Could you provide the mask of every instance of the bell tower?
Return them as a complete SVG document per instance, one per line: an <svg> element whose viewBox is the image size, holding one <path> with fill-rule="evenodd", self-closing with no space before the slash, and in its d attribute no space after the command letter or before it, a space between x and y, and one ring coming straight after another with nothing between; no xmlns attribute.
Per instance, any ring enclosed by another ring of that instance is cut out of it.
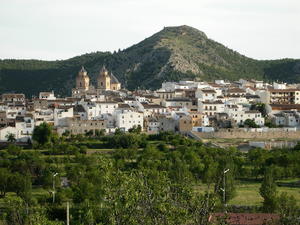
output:
<svg viewBox="0 0 300 225"><path fill-rule="evenodd" d="M106 90L110 90L111 88L111 79L109 75L108 71L105 67L104 65L100 71L99 76L97 78L97 88L99 89Z"/></svg>
<svg viewBox="0 0 300 225"><path fill-rule="evenodd" d="M82 66L81 70L79 72L77 77L76 78L76 87L77 89L81 89L88 90L89 89L89 85L90 79L87 73L87 72L83 66Z"/></svg>

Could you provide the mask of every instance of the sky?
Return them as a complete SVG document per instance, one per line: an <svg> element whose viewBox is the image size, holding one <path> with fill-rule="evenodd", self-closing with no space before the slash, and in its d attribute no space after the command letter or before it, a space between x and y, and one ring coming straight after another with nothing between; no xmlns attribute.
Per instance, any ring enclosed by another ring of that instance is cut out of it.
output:
<svg viewBox="0 0 300 225"><path fill-rule="evenodd" d="M220 43L249 57L261 59L300 58L300 0L294 0L0 0L0 59L15 58L52 60L69 58L86 53L98 51L112 51L129 47L137 43L168 26L188 25L205 32L208 37Z"/></svg>

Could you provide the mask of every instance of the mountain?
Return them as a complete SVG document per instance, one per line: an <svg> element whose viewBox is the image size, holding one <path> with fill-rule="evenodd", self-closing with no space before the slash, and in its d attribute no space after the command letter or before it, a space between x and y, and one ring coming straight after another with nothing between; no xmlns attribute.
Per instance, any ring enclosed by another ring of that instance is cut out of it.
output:
<svg viewBox="0 0 300 225"><path fill-rule="evenodd" d="M104 63L108 69L113 71L115 75L127 89L146 88L154 89L159 87L163 81L175 81L181 79L192 79L207 80L222 79L235 80L241 78L248 78L268 80L268 81L277 80L288 82L300 82L300 60L291 59L273 60L256 60L242 55L209 38L202 32L194 28L187 26L180 26L178 27L165 27L164 29L139 43L128 48L122 51L112 53L108 52L96 52L75 57L70 59L53 61L29 60L0 60L0 93L7 92L22 92L28 95L36 95L41 91L54 90L57 94L66 95L70 94L71 88L75 86L75 77L82 64L85 66L94 84L97 74Z"/></svg>

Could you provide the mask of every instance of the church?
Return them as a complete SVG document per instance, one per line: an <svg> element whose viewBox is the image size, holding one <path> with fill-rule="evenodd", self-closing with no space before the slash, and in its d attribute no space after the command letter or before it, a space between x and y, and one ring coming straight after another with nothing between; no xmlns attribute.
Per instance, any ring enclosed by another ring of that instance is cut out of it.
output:
<svg viewBox="0 0 300 225"><path fill-rule="evenodd" d="M96 88L90 84L90 79L88 74L84 67L82 66L81 70L79 71L77 76L76 79L76 88L72 88L72 97L81 98L87 96L95 95L96 96L106 91L117 91L121 89L121 84L116 77L103 66L100 71L98 76L97 77L97 83Z"/></svg>

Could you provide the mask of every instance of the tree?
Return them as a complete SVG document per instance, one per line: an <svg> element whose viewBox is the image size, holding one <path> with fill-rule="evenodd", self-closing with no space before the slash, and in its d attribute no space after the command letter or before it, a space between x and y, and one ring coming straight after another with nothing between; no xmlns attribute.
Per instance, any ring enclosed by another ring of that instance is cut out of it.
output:
<svg viewBox="0 0 300 225"><path fill-rule="evenodd" d="M65 130L62 135L62 136L67 137L69 137L71 133L69 130Z"/></svg>
<svg viewBox="0 0 300 225"><path fill-rule="evenodd" d="M271 128L277 128L278 126L274 123L273 123L271 119L267 118L265 120L265 126Z"/></svg>
<svg viewBox="0 0 300 225"><path fill-rule="evenodd" d="M0 181L1 179L0 186L0 197L5 197L7 190L8 192L9 186L9 181L11 174L6 168L0 168Z"/></svg>
<svg viewBox="0 0 300 225"><path fill-rule="evenodd" d="M257 103L253 105L251 105L250 110L255 110L259 111L262 115L264 118L267 114L266 107L264 103Z"/></svg>
<svg viewBox="0 0 300 225"><path fill-rule="evenodd" d="M100 129L102 130L96 129L95 131L95 135L96 137L100 137L105 135L105 129Z"/></svg>
<svg viewBox="0 0 300 225"><path fill-rule="evenodd" d="M7 152L12 155L20 155L22 148L13 144L10 144L8 147Z"/></svg>
<svg viewBox="0 0 300 225"><path fill-rule="evenodd" d="M86 137L92 137L94 133L93 130L88 130L90 131L86 131L85 134Z"/></svg>
<svg viewBox="0 0 300 225"><path fill-rule="evenodd" d="M259 127L255 122L255 121L250 119L246 119L244 122L244 126L245 125L251 128L258 128Z"/></svg>
<svg viewBox="0 0 300 225"><path fill-rule="evenodd" d="M249 162L253 167L252 168L252 175L255 176L256 180L257 179L259 178L257 177L264 174L264 170L266 163L267 158L268 160L268 153L270 154L267 150L259 148L255 148L255 149L250 150L247 155Z"/></svg>
<svg viewBox="0 0 300 225"><path fill-rule="evenodd" d="M19 197L7 196L4 200L4 205L8 206L5 209L5 220L7 223L8 224L12 224L21 225L25 224L26 218L26 207L24 201L24 200Z"/></svg>
<svg viewBox="0 0 300 225"><path fill-rule="evenodd" d="M16 141L15 134L11 133L9 133L5 136L8 142L12 143Z"/></svg>
<svg viewBox="0 0 300 225"><path fill-rule="evenodd" d="M114 135L115 134L116 135L120 135L124 133L120 128L116 128L115 131Z"/></svg>
<svg viewBox="0 0 300 225"><path fill-rule="evenodd" d="M265 212L274 212L276 208L277 200L276 202L277 194L277 186L274 179L274 171L273 167L270 167L266 169L263 181L260 188L260 194L263 198L264 199L263 204L263 208Z"/></svg>
<svg viewBox="0 0 300 225"><path fill-rule="evenodd" d="M41 145L45 145L45 144L50 142L52 135L52 127L48 124L44 122L45 123L40 124L40 125L35 127L33 132L32 139L37 142Z"/></svg>
<svg viewBox="0 0 300 225"><path fill-rule="evenodd" d="M141 126L139 125L137 126L135 125L127 131L131 132L129 133L133 133L140 134L142 130Z"/></svg>
<svg viewBox="0 0 300 225"><path fill-rule="evenodd" d="M27 175L22 175L18 173L16 173L11 176L10 175L10 180L11 190L13 191L26 202L29 202L31 199L31 193L32 185L30 176L26 174Z"/></svg>
<svg viewBox="0 0 300 225"><path fill-rule="evenodd" d="M217 192L223 204L227 204L230 200L236 196L235 179L235 165L232 157L230 152L227 152L226 155L225 155L220 158L218 171L217 172L215 188L215 192ZM225 192L225 203L223 197L224 192L225 190ZM224 191L224 182L225 184L225 189Z"/></svg>
<svg viewBox="0 0 300 225"><path fill-rule="evenodd" d="M281 224L286 225L292 224L297 225L295 224L300 224L300 222L297 218L298 214L297 202L294 196L290 195L289 197L286 192L284 192L278 197L277 201L278 205L278 212L280 215L281 219Z"/></svg>

